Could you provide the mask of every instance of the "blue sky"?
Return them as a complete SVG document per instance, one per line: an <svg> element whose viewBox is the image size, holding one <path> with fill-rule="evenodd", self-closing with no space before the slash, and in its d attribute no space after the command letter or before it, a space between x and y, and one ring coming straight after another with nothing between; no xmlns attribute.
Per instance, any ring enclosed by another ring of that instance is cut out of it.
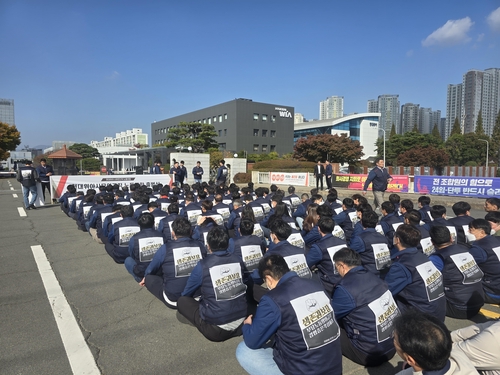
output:
<svg viewBox="0 0 500 375"><path fill-rule="evenodd" d="M318 118L319 101L333 95L344 96L344 113L365 112L367 100L382 94L399 94L401 104L412 102L446 112L446 86L450 83L459 83L467 70L500 67L500 1L486 0L474 2L464 0L408 1L261 0L147 1L0 0L0 35L2 55L0 62L0 98L15 99L16 124L21 133L23 145L51 144L52 140L68 140L87 143L138 126L150 135L152 122L238 98L249 98L255 101L293 106L308 119Z"/></svg>

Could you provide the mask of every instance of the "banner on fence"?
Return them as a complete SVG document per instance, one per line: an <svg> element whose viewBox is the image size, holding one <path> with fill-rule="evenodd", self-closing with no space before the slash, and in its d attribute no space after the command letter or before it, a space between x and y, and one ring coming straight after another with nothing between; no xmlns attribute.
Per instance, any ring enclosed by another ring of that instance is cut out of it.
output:
<svg viewBox="0 0 500 375"><path fill-rule="evenodd" d="M281 184L285 185L304 186L308 186L309 182L309 178L308 173L298 173L276 172L270 172L270 178L271 184Z"/></svg>
<svg viewBox="0 0 500 375"><path fill-rule="evenodd" d="M56 199L62 196L66 190L67 186L71 184L75 186L77 191L83 191L85 194L88 189L93 189L98 190L100 185L117 184L120 186L129 186L133 183L138 183L142 185L150 186L158 184L169 185L170 183L170 176L167 174L153 174L151 175L85 175L55 176L50 176L51 193L52 199Z"/></svg>
<svg viewBox="0 0 500 375"><path fill-rule="evenodd" d="M484 177L449 177L445 176L441 177L433 176L415 176L414 185L414 190L416 193L436 195L463 196L482 198L488 198L500 195L500 178Z"/></svg>
<svg viewBox="0 0 500 375"><path fill-rule="evenodd" d="M332 187L340 187L349 189L362 190L365 182L367 178L367 175L357 174L334 174L332 177ZM388 184L387 192L408 192L409 178L407 175L392 175L393 179L390 184ZM371 183L367 190L371 190Z"/></svg>

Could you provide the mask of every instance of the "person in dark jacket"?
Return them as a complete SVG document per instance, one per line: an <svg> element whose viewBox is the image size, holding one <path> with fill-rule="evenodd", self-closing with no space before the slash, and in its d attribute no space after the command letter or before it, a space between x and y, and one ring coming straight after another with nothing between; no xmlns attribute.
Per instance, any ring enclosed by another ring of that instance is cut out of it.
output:
<svg viewBox="0 0 500 375"><path fill-rule="evenodd" d="M32 167L32 161L26 159L25 166L19 167L16 177L17 181L21 183L22 187L24 202L26 210L36 209L35 203L38 197L37 188L38 173L35 168ZM31 193L31 200L28 199Z"/></svg>
<svg viewBox="0 0 500 375"><path fill-rule="evenodd" d="M38 173L40 179L42 190L43 198L45 202L45 190L49 191L50 193L50 178L54 173L52 166L48 165L45 158L41 158L43 159L40 159L40 164L36 169Z"/></svg>
<svg viewBox="0 0 500 375"><path fill-rule="evenodd" d="M384 166L384 159L379 158L376 162L376 166L370 171L364 185L363 190L363 194L365 195L369 186L372 182L372 189L374 197L374 210L378 209L384 201L384 195L389 183L392 181L392 177Z"/></svg>
<svg viewBox="0 0 500 375"><path fill-rule="evenodd" d="M317 164L314 169L314 175L316 178L316 189L319 189L319 185L321 185L321 190L323 190L323 177L325 173L325 169L321 162L321 160L319 160L318 159Z"/></svg>
<svg viewBox="0 0 500 375"><path fill-rule="evenodd" d="M117 264L123 264L126 258L129 256L128 247L130 240L134 235L140 231L140 228L135 219L133 219L133 208L129 205L127 206L120 206L120 212L121 220L114 223L111 228L108 235L108 241L105 245L105 250L113 259Z"/></svg>
<svg viewBox="0 0 500 375"><path fill-rule="evenodd" d="M259 263L259 274L270 290L261 300L254 316L248 316L243 325L243 339L236 351L236 357L242 367L250 374L295 374L338 375L342 374L342 356L339 337L340 332L329 297L324 292L320 284L298 277L296 273L289 270L288 264L281 256L276 254L262 259ZM273 343L266 342L274 335Z"/></svg>
<svg viewBox="0 0 500 375"><path fill-rule="evenodd" d="M228 175L228 170L226 166L225 165L225 160L220 160L219 163L219 167L217 170L216 181L216 185L220 186L221 185L225 185Z"/></svg>

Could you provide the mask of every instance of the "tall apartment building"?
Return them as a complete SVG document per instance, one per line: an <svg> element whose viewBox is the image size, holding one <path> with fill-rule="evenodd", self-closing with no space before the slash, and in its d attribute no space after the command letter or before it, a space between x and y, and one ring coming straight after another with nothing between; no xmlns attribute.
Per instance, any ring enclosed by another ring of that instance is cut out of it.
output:
<svg viewBox="0 0 500 375"><path fill-rule="evenodd" d="M305 122L306 120L302 114L300 113L295 113L294 116L294 124L301 123Z"/></svg>
<svg viewBox="0 0 500 375"><path fill-rule="evenodd" d="M481 106L482 98L482 88L484 72L476 70L470 70L463 77L463 88L462 105L463 129L464 133L475 132L476 123Z"/></svg>
<svg viewBox="0 0 500 375"><path fill-rule="evenodd" d="M419 127L419 116L420 104L406 103L401 106L401 125L400 129L401 129L400 133L403 134L412 131L415 126Z"/></svg>
<svg viewBox="0 0 500 375"><path fill-rule="evenodd" d="M481 112L483 120L483 126L486 134L492 134L496 119L499 114L500 108L500 69L496 68L485 69L483 77L483 90Z"/></svg>
<svg viewBox="0 0 500 375"><path fill-rule="evenodd" d="M378 97L376 110L375 110L374 100L369 100L367 106L368 112L377 112L381 113L379 127L387 132L390 132L393 124L394 124L397 133L401 133L400 124L400 108L399 95L380 95Z"/></svg>
<svg viewBox="0 0 500 375"><path fill-rule="evenodd" d="M433 111L432 108L425 108L421 107L419 111L418 124L418 128L420 133L425 134L430 134L435 126L437 126L439 131L441 120L441 111L439 110Z"/></svg>
<svg viewBox="0 0 500 375"><path fill-rule="evenodd" d="M12 99L0 99L0 122L6 123L10 125L15 125L14 108L14 100Z"/></svg>
<svg viewBox="0 0 500 375"><path fill-rule="evenodd" d="M462 98L463 84L449 84L447 88L447 97L446 118L446 122L444 132L444 140L448 139L449 135L451 132L456 117L461 123L462 117Z"/></svg>
<svg viewBox="0 0 500 375"><path fill-rule="evenodd" d="M378 100L373 99L369 99L367 105L367 113L377 113L378 111Z"/></svg>
<svg viewBox="0 0 500 375"><path fill-rule="evenodd" d="M134 128L131 130L127 130L116 134L116 138L109 137L105 137L103 141L91 141L90 145L98 149L107 148L105 149L114 148L131 148L138 144L145 144L149 145L148 140L148 134L142 132L142 129L138 128Z"/></svg>
<svg viewBox="0 0 500 375"><path fill-rule="evenodd" d="M320 102L320 107L319 114L320 120L323 120L339 118L344 116L343 110L344 98L343 96L331 96Z"/></svg>

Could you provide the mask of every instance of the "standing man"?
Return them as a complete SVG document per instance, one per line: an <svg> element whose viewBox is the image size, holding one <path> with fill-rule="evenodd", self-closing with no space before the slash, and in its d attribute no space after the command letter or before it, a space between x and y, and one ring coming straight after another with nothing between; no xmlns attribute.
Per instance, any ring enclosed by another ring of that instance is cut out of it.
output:
<svg viewBox="0 0 500 375"><path fill-rule="evenodd" d="M182 183L182 172L179 166L179 162L175 162L173 168L172 166L169 172L171 176L174 181L175 186L180 187L180 186Z"/></svg>
<svg viewBox="0 0 500 375"><path fill-rule="evenodd" d="M40 164L36 169L36 170L39 176L41 182L43 198L45 202L45 192L46 188L50 193L50 178L54 173L52 166L48 165L45 158L40 159Z"/></svg>
<svg viewBox="0 0 500 375"><path fill-rule="evenodd" d="M151 169L151 174L161 174L161 162L160 160L156 160L154 163L154 164Z"/></svg>
<svg viewBox="0 0 500 375"><path fill-rule="evenodd" d="M333 170L332 166L328 160L326 160L325 174L326 178L327 188L330 189L332 188L332 176Z"/></svg>
<svg viewBox="0 0 500 375"><path fill-rule="evenodd" d="M325 174L325 170L323 165L321 164L321 160L318 160L314 170L314 175L316 178L316 189L318 189L319 182L321 182L321 190L323 190L323 175Z"/></svg>
<svg viewBox="0 0 500 375"><path fill-rule="evenodd" d="M219 165L219 167L217 171L216 182L216 186L225 185L228 174L228 170L226 166L225 165L225 160L220 160Z"/></svg>
<svg viewBox="0 0 500 375"><path fill-rule="evenodd" d="M182 172L182 175L181 184L187 183L188 175L188 173L183 160L181 160L180 163L180 168Z"/></svg>
<svg viewBox="0 0 500 375"><path fill-rule="evenodd" d="M204 172L202 167L201 166L201 162L197 160L196 165L193 169L192 172L194 179L195 183L202 183L202 176Z"/></svg>
<svg viewBox="0 0 500 375"><path fill-rule="evenodd" d="M22 188L24 200L25 208L28 210L37 208L34 204L38 196L36 183L39 178L36 169L32 167L32 160L25 160L25 166L19 167L16 178L18 182L22 183ZM30 192L32 196L30 202L29 197Z"/></svg>
<svg viewBox="0 0 500 375"><path fill-rule="evenodd" d="M392 177L384 166L384 159L379 158L376 162L376 167L372 169L369 173L364 185L363 190L363 195L365 195L369 186L372 182L372 189L374 197L374 210L378 209L384 201L384 194L387 189L388 183L392 182Z"/></svg>

